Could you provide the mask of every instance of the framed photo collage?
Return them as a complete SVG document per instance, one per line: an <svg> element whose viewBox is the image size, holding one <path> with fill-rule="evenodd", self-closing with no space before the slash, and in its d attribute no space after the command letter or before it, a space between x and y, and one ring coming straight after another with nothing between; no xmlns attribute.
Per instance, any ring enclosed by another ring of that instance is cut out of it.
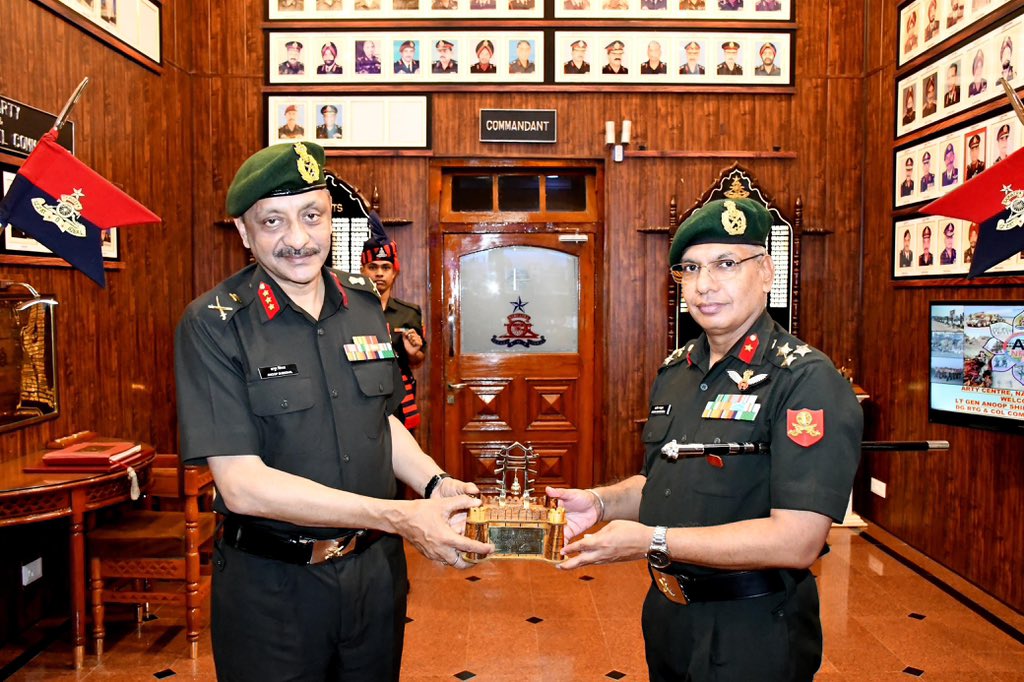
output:
<svg viewBox="0 0 1024 682"><path fill-rule="evenodd" d="M446 86L467 87L510 84L563 86L569 89L620 86L642 90L670 86L780 90L794 87L794 26L794 0L557 0L553 3L542 0L267 0L265 117L267 144L289 139L311 139L333 148L429 149L429 94L403 94ZM628 18L630 29L598 30L586 28L590 19ZM692 30L666 30L665 20L695 20ZM396 19L430 20L413 29L396 27ZM453 31L449 19L484 19L476 25L464 21ZM380 86L407 86L398 94L385 93ZM661 22L644 31L643 21ZM728 21L743 22L741 27L729 28ZM296 28L311 21L308 31ZM360 93L358 85L373 89Z"/></svg>
<svg viewBox="0 0 1024 682"><path fill-rule="evenodd" d="M158 65L162 64L161 47L161 7L159 3L148 0L55 0L70 9L84 20L98 27L118 41L126 45Z"/></svg>
<svg viewBox="0 0 1024 682"><path fill-rule="evenodd" d="M897 65L902 66L918 55L937 45L950 40L990 13L1017 0L912 0L903 4L899 10L899 25L897 45Z"/></svg>

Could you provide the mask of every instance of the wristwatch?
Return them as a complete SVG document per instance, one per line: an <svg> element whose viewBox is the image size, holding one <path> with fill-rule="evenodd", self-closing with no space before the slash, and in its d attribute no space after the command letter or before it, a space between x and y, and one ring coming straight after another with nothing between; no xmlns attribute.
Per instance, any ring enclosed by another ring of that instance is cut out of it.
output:
<svg viewBox="0 0 1024 682"><path fill-rule="evenodd" d="M651 543L646 556L648 561L653 568L662 569L667 568L672 562L668 549L667 542L667 527L663 526L657 526L654 531Z"/></svg>
<svg viewBox="0 0 1024 682"><path fill-rule="evenodd" d="M429 499L434 491L443 479L450 478L450 474L443 472L434 475L428 482L425 488L423 496L425 499Z"/></svg>

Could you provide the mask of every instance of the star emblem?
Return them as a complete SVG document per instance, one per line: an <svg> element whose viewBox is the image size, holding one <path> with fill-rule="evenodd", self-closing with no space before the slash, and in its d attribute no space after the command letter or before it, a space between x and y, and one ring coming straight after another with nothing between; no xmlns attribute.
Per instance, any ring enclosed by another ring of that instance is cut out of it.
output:
<svg viewBox="0 0 1024 682"><path fill-rule="evenodd" d="M811 352L811 348L806 344L802 344L796 348L793 352L798 355L802 357Z"/></svg>
<svg viewBox="0 0 1024 682"><path fill-rule="evenodd" d="M782 363L782 367L787 367L791 364L793 360L793 356L791 355L785 355L787 356L783 356Z"/></svg>
<svg viewBox="0 0 1024 682"><path fill-rule="evenodd" d="M513 307L513 313L519 311L525 313L525 307L529 302L522 302L521 296L519 296L516 301L509 302Z"/></svg>
<svg viewBox="0 0 1024 682"><path fill-rule="evenodd" d="M789 355L792 351L787 341L787 343L782 346L778 348L778 355L783 357Z"/></svg>

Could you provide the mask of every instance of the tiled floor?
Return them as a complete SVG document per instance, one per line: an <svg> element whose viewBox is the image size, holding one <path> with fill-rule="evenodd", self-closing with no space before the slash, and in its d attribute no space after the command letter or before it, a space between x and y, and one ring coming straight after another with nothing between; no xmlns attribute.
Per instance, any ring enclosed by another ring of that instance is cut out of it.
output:
<svg viewBox="0 0 1024 682"><path fill-rule="evenodd" d="M596 567L565 574L539 562L487 562L463 573L444 568L412 554L409 561L413 585L402 678L411 682L450 680L511 681L646 680L639 612L648 579L641 563ZM835 528L829 537L833 552L816 566L822 594L825 659L817 679L826 682L871 682L920 678L926 680L1024 682L1024 618L876 528L860 532ZM62 638L12 675L11 680L134 680L157 679L214 680L209 638L204 632L197 662L182 657L186 650L182 611L166 608L137 630L129 612L108 626L108 649L101 664L90 656L81 672L70 671L68 645ZM949 593L977 603L990 614L988 621ZM908 560L944 583L944 589L906 566Z"/></svg>

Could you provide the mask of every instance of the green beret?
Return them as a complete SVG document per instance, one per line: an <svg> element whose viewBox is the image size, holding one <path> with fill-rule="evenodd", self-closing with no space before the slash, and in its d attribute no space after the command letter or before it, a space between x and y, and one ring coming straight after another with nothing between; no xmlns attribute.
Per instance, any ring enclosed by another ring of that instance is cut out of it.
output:
<svg viewBox="0 0 1024 682"><path fill-rule="evenodd" d="M325 154L322 146L309 142L277 144L263 149L250 156L238 170L228 190L226 204L227 213L233 217L240 217L259 200L267 197L297 194L326 187L324 171Z"/></svg>
<svg viewBox="0 0 1024 682"><path fill-rule="evenodd" d="M772 218L769 212L761 203L748 199L737 198L711 201L695 211L679 226L671 244L669 258L671 264L679 263L684 252L689 246L706 243L743 244L765 246L772 226Z"/></svg>

